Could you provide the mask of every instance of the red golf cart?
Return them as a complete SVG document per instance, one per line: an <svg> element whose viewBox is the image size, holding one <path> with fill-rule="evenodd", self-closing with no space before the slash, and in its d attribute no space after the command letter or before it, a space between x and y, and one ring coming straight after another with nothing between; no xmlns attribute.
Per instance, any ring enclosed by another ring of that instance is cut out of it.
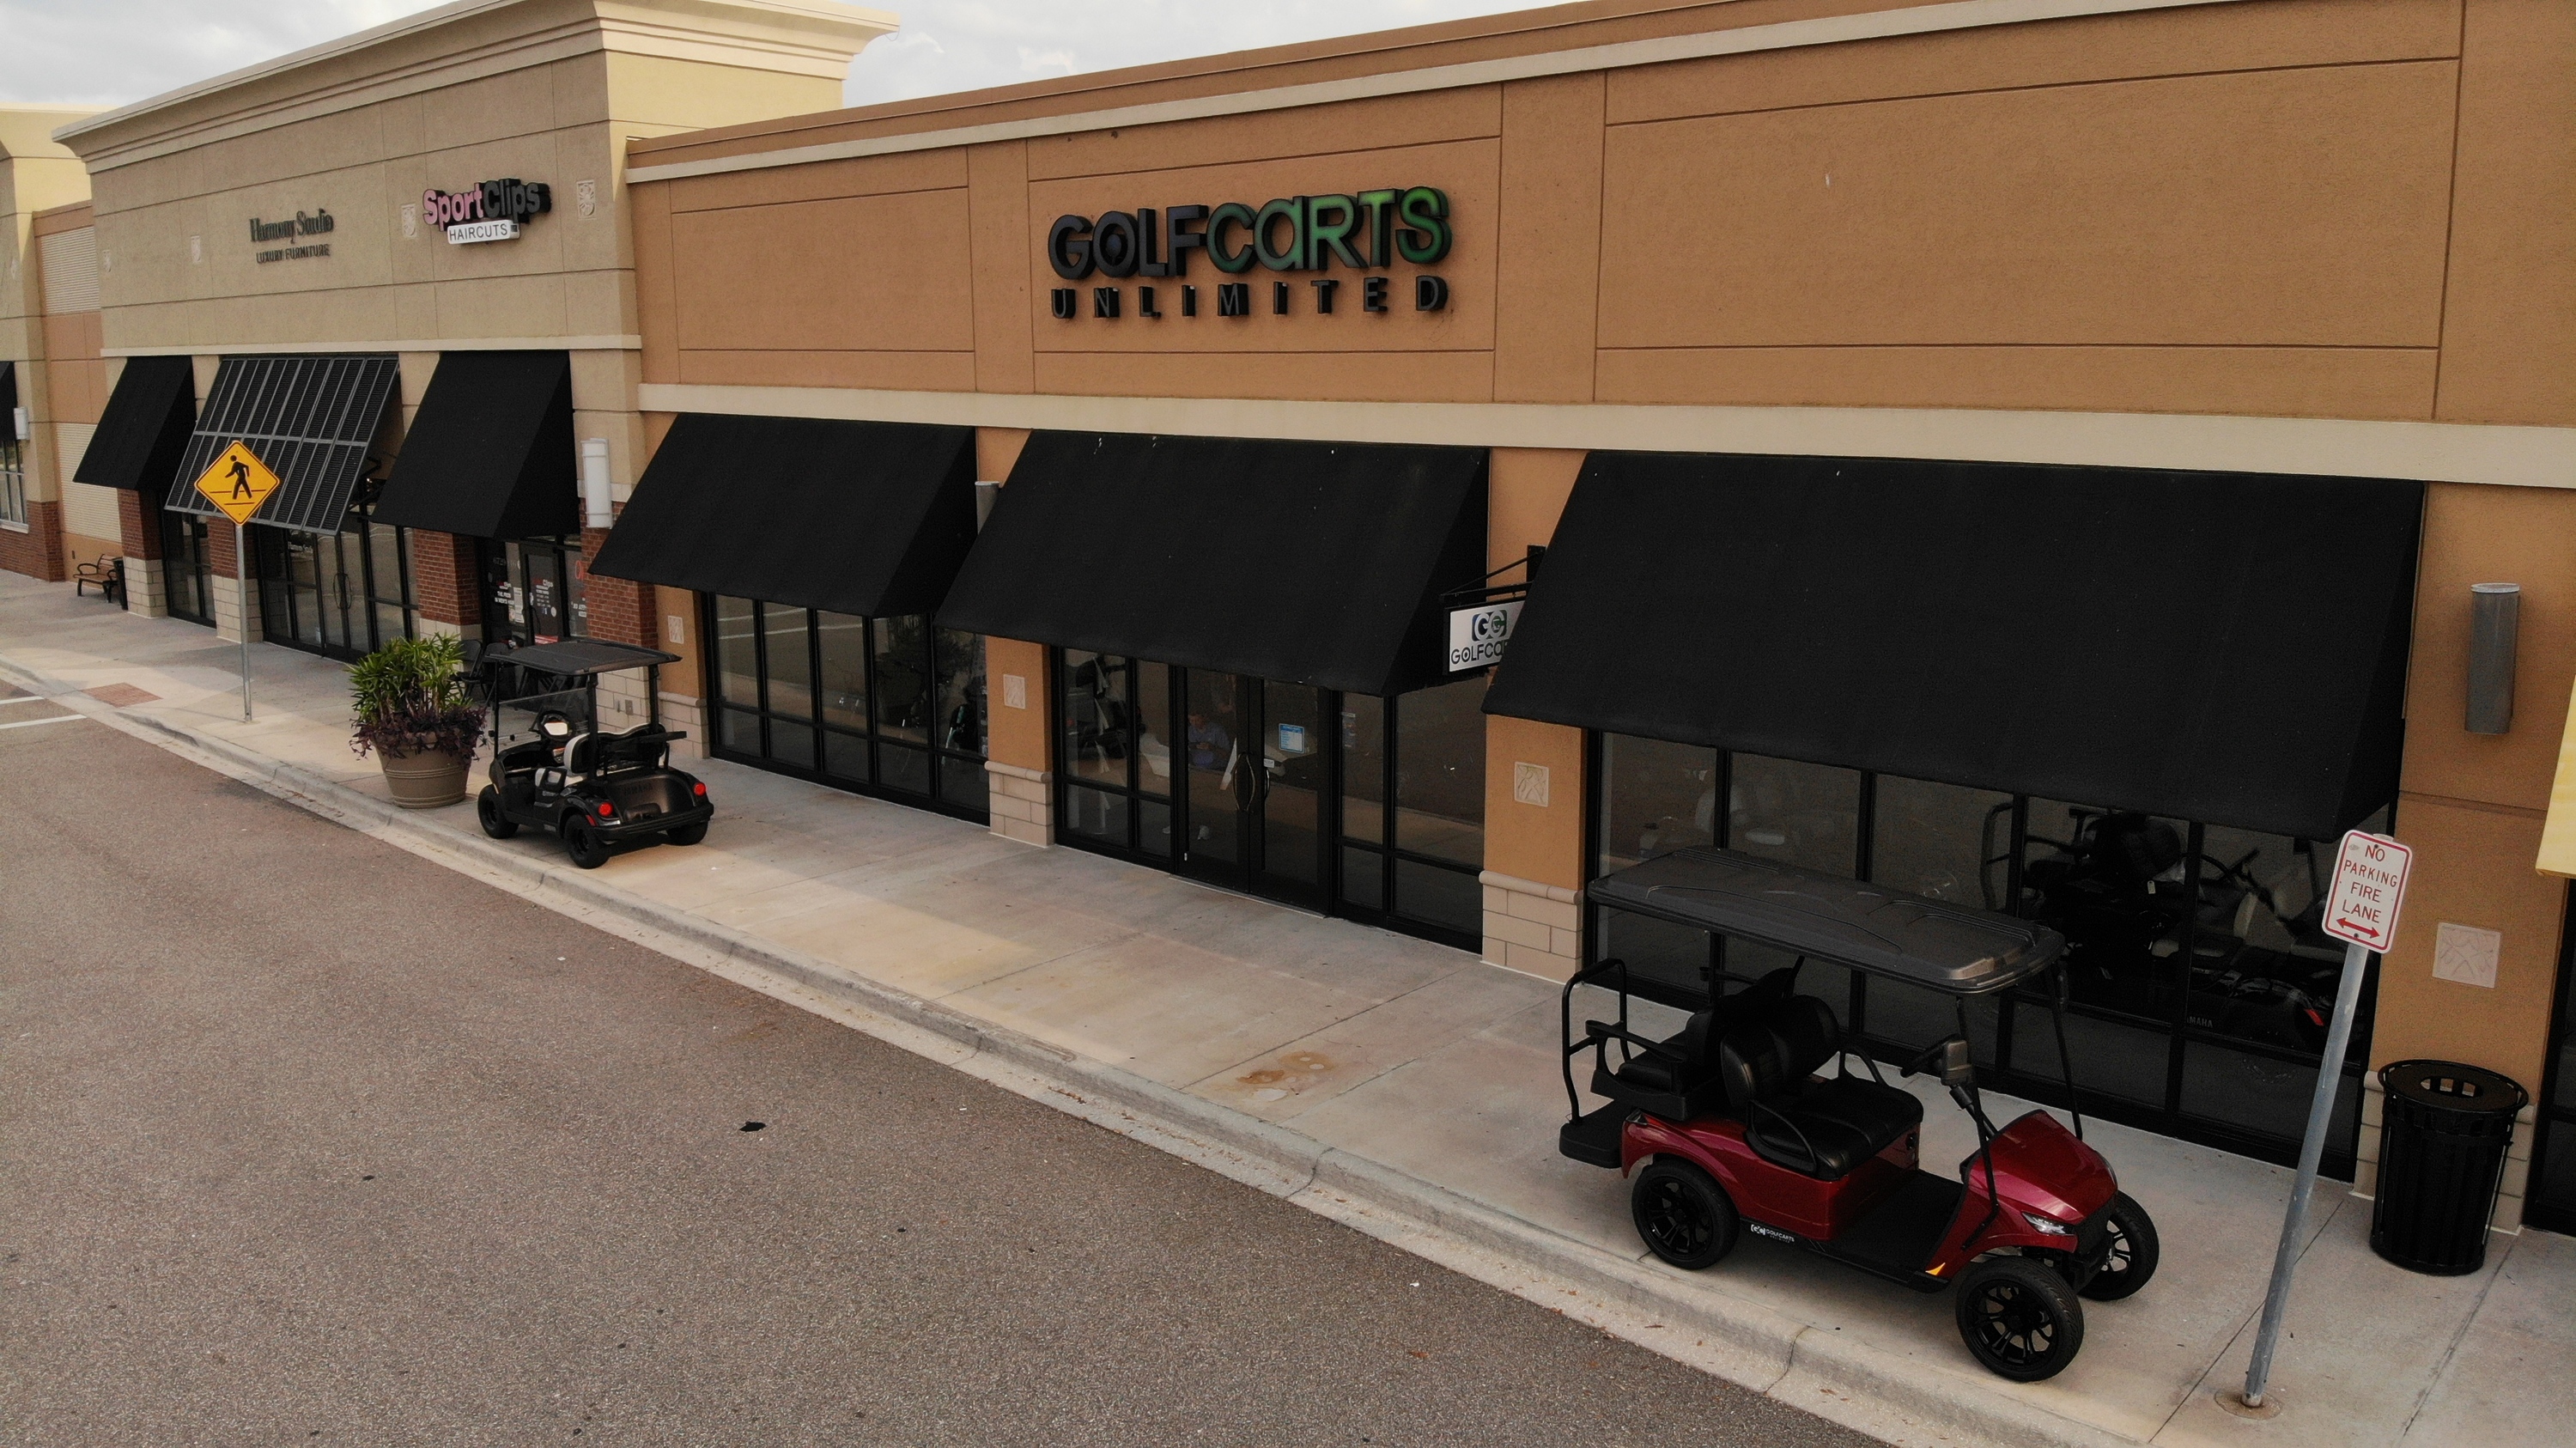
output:
<svg viewBox="0 0 2576 1448"><path fill-rule="evenodd" d="M1795 958L1733 993L1711 973L1707 1000L1674 1035L1654 1040L1630 1028L1630 973L1615 959L1575 977L1563 990L1564 1076L1571 1113L1558 1142L1567 1157L1634 1175L1632 1218L1654 1256L1690 1271L1717 1264L1749 1230L1927 1292L1957 1287L1957 1325L1970 1352L1991 1371L2020 1382L2051 1378L2076 1357L2085 1333L2080 1299L2123 1299L2146 1285L2159 1261L2155 1227L2100 1154L2046 1111L2033 1110L1998 1131L1984 1112L1970 1058L1966 1000L2045 978L2056 1015L2058 1058L2065 1063L2061 934L2037 924L1720 849L1685 849L1594 881L1591 901ZM1936 991L1953 1000L1958 1031L1919 1054L1903 1073L1934 1072L1977 1127L1978 1146L1951 1175L1920 1167L1921 1098L1884 1080L1876 1061L1848 1046L1831 1005L1795 990L1799 969L1812 961ZM1574 1030L1573 995L1587 985L1617 994L1618 1015ZM1587 1111L1573 1068L1586 1051L1594 1057L1590 1093L1608 1102Z"/></svg>

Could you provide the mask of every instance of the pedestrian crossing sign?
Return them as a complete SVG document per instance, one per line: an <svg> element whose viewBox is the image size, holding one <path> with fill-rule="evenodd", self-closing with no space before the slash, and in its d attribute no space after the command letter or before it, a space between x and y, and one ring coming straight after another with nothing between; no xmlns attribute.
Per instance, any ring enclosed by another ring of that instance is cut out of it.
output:
<svg viewBox="0 0 2576 1448"><path fill-rule="evenodd" d="M280 484L280 479L241 440L232 441L195 482L195 488L205 499L237 525L245 525Z"/></svg>

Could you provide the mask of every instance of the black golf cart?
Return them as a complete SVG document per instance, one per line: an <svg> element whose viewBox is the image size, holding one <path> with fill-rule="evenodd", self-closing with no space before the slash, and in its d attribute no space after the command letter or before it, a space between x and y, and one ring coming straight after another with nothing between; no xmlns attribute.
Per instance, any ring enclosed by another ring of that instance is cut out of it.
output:
<svg viewBox="0 0 2576 1448"><path fill-rule="evenodd" d="M574 639L513 649L498 645L481 653L467 677L492 709L494 753L476 806L481 827L492 839L511 839L523 826L558 835L578 868L597 868L621 847L664 843L693 846L705 838L713 811L704 783L669 764L670 745L686 733L665 729L654 716L619 732L603 728L598 707L598 676L627 669L654 669L679 657L662 651L590 639Z"/></svg>
<svg viewBox="0 0 2576 1448"><path fill-rule="evenodd" d="M2056 987L2058 1058L2064 1063L2062 935L2036 923L1719 849L1684 849L1594 881L1588 898L1621 911L1716 934L1739 954L1791 962L1728 994L1712 973L1707 1000L1674 1035L1654 1039L1631 1028L1629 971L1616 959L1574 977L1562 992L1563 1078L1571 1112L1558 1146L1571 1159L1634 1174L1632 1218L1654 1256L1685 1270L1713 1267L1748 1229L1926 1292L1958 1286L1957 1325L1970 1352L1996 1374L2027 1382L2055 1375L2083 1344L2082 1297L2121 1299L2145 1286L2159 1261L2154 1225L2097 1152L2046 1111L2031 1111L1999 1130L1985 1114L1971 1061L1966 1000L2043 979ZM1885 1080L1875 1062L1848 1041L1829 1002L1796 990L1808 962L1841 966L1950 997L1958 1030L1919 1054L1904 1074L1933 1071L1977 1128L1978 1145L1953 1174L1920 1169L1921 1099ZM1574 1028L1573 995L1587 985L1616 993L1618 1016ZM1586 1111L1573 1064L1592 1053L1591 1093L1608 1103Z"/></svg>

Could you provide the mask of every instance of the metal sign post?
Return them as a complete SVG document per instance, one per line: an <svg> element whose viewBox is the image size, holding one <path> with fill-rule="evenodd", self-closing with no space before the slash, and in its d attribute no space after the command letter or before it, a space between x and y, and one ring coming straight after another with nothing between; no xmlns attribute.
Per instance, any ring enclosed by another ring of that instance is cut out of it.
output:
<svg viewBox="0 0 2576 1448"><path fill-rule="evenodd" d="M2245 1410L2262 1410L2304 1228L2348 1048L2369 954L2384 950L2393 939L2411 860L2411 850L2394 839L2353 830L2343 838L2322 929L2346 942L2346 952L2329 1031L2322 1052L2297 1171L2240 1403Z"/></svg>
<svg viewBox="0 0 2576 1448"><path fill-rule="evenodd" d="M247 579L247 523L279 486L281 481L242 440L231 442L195 481L195 490L235 524L237 604L240 633L240 668L244 722L252 720L252 686Z"/></svg>

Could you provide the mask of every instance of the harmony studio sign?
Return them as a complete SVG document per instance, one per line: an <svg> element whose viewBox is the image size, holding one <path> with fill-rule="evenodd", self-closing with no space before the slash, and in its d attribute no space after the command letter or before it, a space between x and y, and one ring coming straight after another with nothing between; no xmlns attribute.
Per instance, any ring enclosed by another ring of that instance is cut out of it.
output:
<svg viewBox="0 0 2576 1448"><path fill-rule="evenodd" d="M483 181L468 189L454 193L430 189L423 193L422 215L430 224L442 227L450 244L472 244L517 239L527 221L551 211L551 192L548 184L524 182L514 177Z"/></svg>
<svg viewBox="0 0 2576 1448"><path fill-rule="evenodd" d="M309 215L299 210L291 220L267 221L256 217L249 219L250 238L254 245L328 233L336 229L336 222L326 208ZM331 245L326 242L265 249L255 252L255 263L264 264L286 260L331 256Z"/></svg>
<svg viewBox="0 0 2576 1448"><path fill-rule="evenodd" d="M1448 197L1438 188L1419 186L1338 194L1276 198L1257 208L1240 202L1105 212L1096 218L1067 213L1050 224L1046 257L1057 276L1071 283L1092 278L1184 278L1195 253L1222 275L1242 275L1257 265L1273 273L1324 272L1337 265L1359 272L1357 311L1384 314L1394 307L1393 278L1382 274L1399 259L1413 266L1434 266L1447 257L1454 239ZM1246 317L1253 313L1253 283L1218 281L1214 286L1217 316ZM1451 294L1446 278L1424 273L1413 278L1412 310L1445 311ZM1092 317L1111 321L1128 314L1124 285L1093 285L1090 309ZM1308 277L1314 314L1334 314L1342 277ZM1134 287L1136 317L1164 318L1164 289L1144 283ZM1052 316L1072 321L1082 312L1080 288L1052 288ZM1298 290L1290 280L1274 279L1268 300L1271 315L1291 315ZM1201 316L1200 287L1185 283L1170 289L1178 316Z"/></svg>

